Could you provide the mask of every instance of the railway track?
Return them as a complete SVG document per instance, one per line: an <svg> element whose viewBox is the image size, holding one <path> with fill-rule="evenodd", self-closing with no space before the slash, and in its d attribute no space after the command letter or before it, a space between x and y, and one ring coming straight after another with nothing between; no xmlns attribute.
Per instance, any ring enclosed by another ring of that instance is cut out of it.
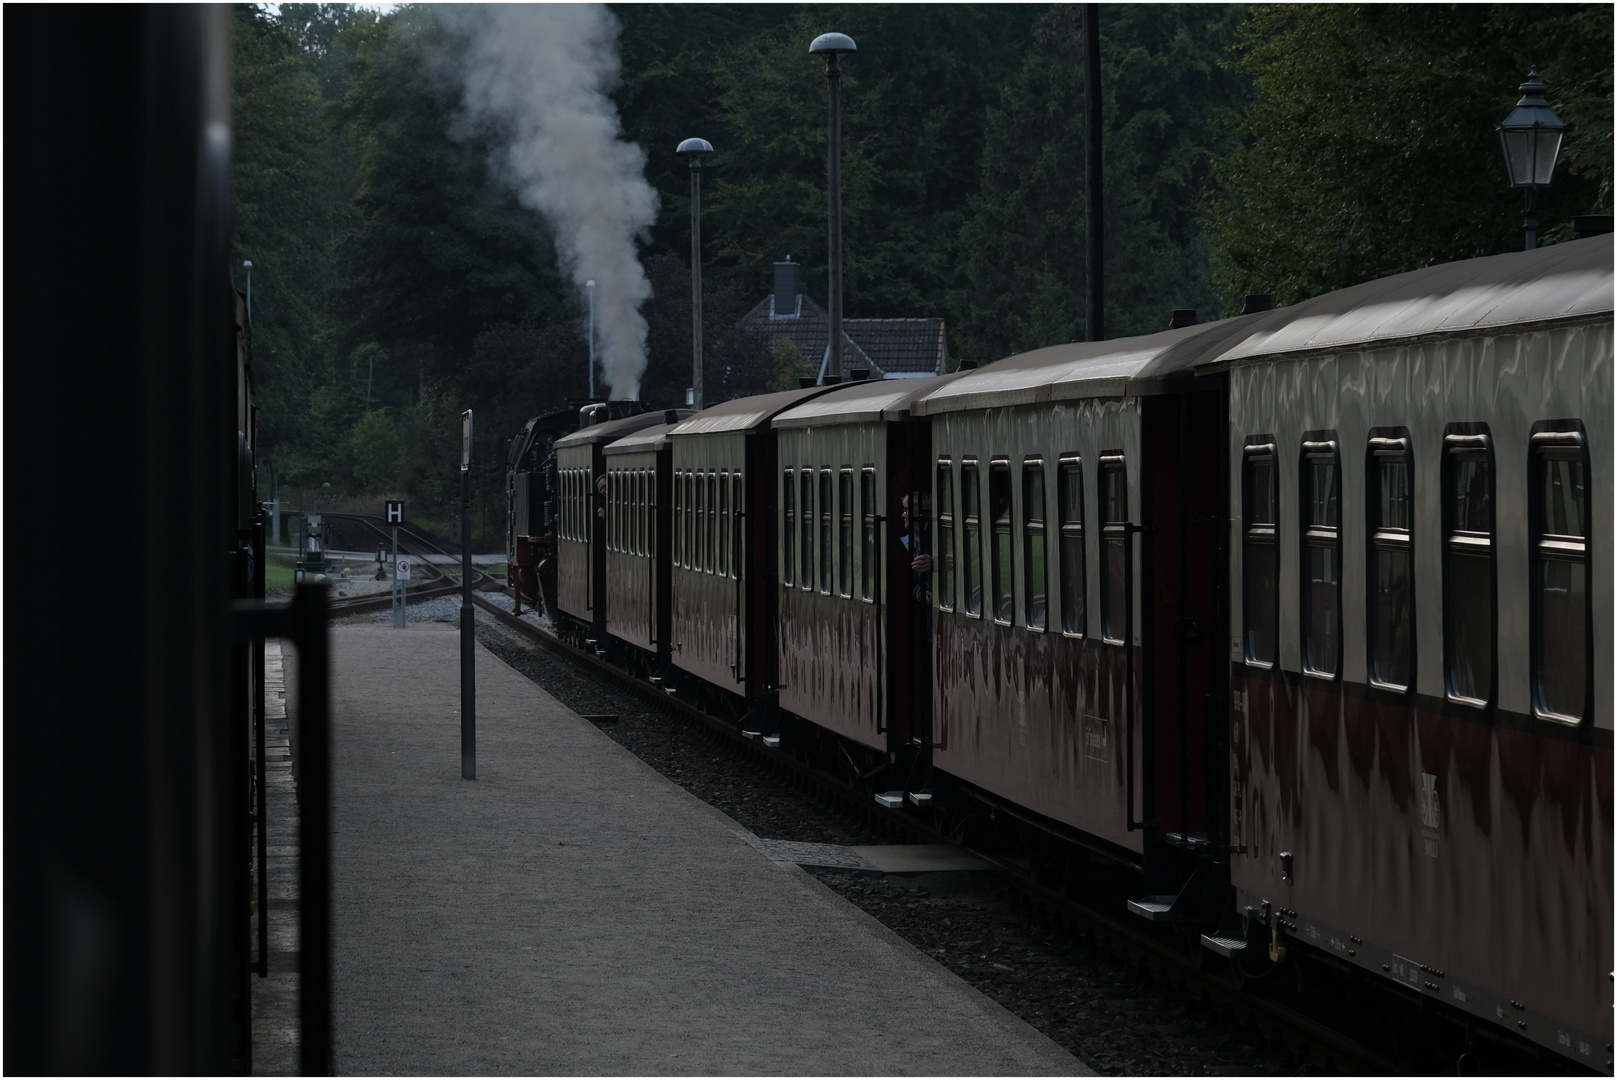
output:
<svg viewBox="0 0 1617 1080"><path fill-rule="evenodd" d="M407 526L399 526L400 540L398 554L421 560L415 563L416 569L426 575L424 587L412 589L407 594L408 602L452 596L462 590L461 576L447 572L442 566L419 558L425 555L451 556L430 538ZM385 610L391 607L391 593L335 599L328 605L332 615L346 615ZM392 543L391 527L377 517L354 514L326 514L327 518L361 529L374 542ZM473 589L489 585L501 586L501 582L484 571L473 569Z"/></svg>
<svg viewBox="0 0 1617 1080"><path fill-rule="evenodd" d="M1197 942L1169 942L1098 906L1093 900L1047 885L1020 859L981 845L962 844L908 815L879 807L852 783L811 768L787 752L742 735L738 724L714 716L599 657L516 617L474 592L474 602L505 628L660 710L674 714L742 750L765 769L837 801L844 810L888 833L919 843L950 844L999 869L1048 920L1083 931L1122 956L1161 975L1208 1002L1214 1010L1281 1041L1322 1069L1344 1074L1394 1074L1409 1071L1398 1059L1279 1001L1251 993L1240 976L1229 973Z"/></svg>

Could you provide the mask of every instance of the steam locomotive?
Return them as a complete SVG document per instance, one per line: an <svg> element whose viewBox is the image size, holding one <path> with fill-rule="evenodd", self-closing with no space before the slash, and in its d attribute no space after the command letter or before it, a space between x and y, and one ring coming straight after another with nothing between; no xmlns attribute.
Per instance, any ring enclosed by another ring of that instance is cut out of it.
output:
<svg viewBox="0 0 1617 1080"><path fill-rule="evenodd" d="M544 494L513 501L512 542L544 547L544 567L520 587L551 610L559 634L603 651L787 752L839 771L885 806L963 836L988 812L1021 825L1033 864L1049 877L1081 873L1095 854L1139 872L1131 913L1195 933L1201 945L1251 970L1297 951L1393 984L1473 1027L1501 1029L1595 1070L1612 1068L1612 244L1610 235L1414 271L1273 309L1131 339L1052 346L938 378L858 380L730 401L694 414L621 415L557 438L546 465L512 451L511 488Z"/></svg>

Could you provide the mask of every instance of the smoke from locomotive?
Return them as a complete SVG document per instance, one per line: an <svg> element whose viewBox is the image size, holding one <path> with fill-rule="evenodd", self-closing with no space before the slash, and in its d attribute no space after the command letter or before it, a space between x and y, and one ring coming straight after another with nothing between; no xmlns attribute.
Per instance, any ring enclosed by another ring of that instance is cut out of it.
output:
<svg viewBox="0 0 1617 1080"><path fill-rule="evenodd" d="M635 242L655 221L659 197L644 177L645 152L623 139L617 108L606 94L618 78L617 19L601 5L494 5L443 9L441 18L468 41L463 78L465 118L502 136L490 165L513 184L522 204L542 214L553 230L561 268L584 298L585 281L595 281L595 350L611 399L638 399L646 361L647 324L638 309L652 291L637 256Z"/></svg>

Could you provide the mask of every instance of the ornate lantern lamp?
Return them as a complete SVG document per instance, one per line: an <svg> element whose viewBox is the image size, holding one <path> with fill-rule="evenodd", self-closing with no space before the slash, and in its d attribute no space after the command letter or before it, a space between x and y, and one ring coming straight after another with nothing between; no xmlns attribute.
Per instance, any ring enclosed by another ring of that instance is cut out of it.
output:
<svg viewBox="0 0 1617 1080"><path fill-rule="evenodd" d="M1511 186L1525 191L1524 223L1527 250L1535 249L1537 232L1536 201L1537 190L1550 184L1567 125L1557 117L1544 98L1546 87L1534 69L1519 89L1522 95L1515 108L1496 128L1499 134Z"/></svg>

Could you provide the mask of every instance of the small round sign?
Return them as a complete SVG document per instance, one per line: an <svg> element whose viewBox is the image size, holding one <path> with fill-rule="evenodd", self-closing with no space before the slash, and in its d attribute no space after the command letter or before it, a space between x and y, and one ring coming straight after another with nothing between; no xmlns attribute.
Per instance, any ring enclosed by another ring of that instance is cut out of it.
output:
<svg viewBox="0 0 1617 1080"><path fill-rule="evenodd" d="M405 558L399 558L396 564L395 579L401 581L408 581L411 577L411 564L409 559Z"/></svg>

